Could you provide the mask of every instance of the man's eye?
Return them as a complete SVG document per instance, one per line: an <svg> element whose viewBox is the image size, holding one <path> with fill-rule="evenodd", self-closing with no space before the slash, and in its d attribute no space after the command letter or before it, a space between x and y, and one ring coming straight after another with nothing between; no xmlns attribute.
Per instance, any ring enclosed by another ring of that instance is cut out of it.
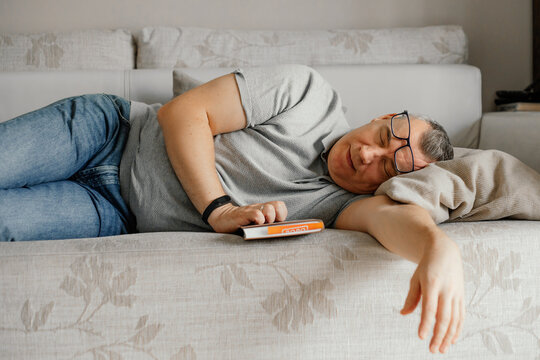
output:
<svg viewBox="0 0 540 360"><path fill-rule="evenodd" d="M383 128L380 133L380 140L381 146L385 146L390 142L391 136L391 131L387 128Z"/></svg>
<svg viewBox="0 0 540 360"><path fill-rule="evenodd" d="M385 145L384 141L384 137L383 135L384 131L381 131L380 134L380 145L383 146Z"/></svg>
<svg viewBox="0 0 540 360"><path fill-rule="evenodd" d="M384 169L387 180L388 179L392 177L391 174L391 172L388 167L389 161L385 161L384 164Z"/></svg>

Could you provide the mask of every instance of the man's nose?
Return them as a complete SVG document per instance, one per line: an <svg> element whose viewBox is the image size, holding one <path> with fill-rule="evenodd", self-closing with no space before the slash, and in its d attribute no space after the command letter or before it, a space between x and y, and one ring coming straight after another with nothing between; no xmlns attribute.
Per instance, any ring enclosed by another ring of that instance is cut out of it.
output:
<svg viewBox="0 0 540 360"><path fill-rule="evenodd" d="M386 147L382 147L374 145L365 145L360 147L359 151L360 159L363 164L369 164L375 159L385 156L393 156L394 152L400 147L406 145L407 141L405 140L395 138L391 146Z"/></svg>
<svg viewBox="0 0 540 360"><path fill-rule="evenodd" d="M360 149L359 153L362 164L366 165L370 164L373 160L383 155L384 153L384 149L373 146L362 146Z"/></svg>

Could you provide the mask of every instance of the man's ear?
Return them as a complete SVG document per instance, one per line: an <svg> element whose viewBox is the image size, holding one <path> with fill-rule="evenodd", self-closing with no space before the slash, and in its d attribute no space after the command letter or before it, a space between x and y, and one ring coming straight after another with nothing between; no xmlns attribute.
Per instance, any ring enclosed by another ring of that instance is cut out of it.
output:
<svg viewBox="0 0 540 360"><path fill-rule="evenodd" d="M393 114L389 114L381 115L378 117L371 120L371 122L373 122L377 120L382 120L389 119L393 116L397 114L395 113L391 113Z"/></svg>

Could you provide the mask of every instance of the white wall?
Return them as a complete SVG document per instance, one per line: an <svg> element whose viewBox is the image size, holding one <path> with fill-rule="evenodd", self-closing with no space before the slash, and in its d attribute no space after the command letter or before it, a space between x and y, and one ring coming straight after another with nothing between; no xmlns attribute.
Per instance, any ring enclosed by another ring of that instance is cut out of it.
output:
<svg viewBox="0 0 540 360"><path fill-rule="evenodd" d="M532 0L226 0L6 0L0 0L0 32L22 32L65 31L77 29L106 28L126 28L134 31L148 25L192 26L216 28L257 29L288 29L375 28L455 24L462 25L469 39L469 63L480 68L483 76L483 101L484 111L492 111L495 89L522 89L532 81Z"/></svg>

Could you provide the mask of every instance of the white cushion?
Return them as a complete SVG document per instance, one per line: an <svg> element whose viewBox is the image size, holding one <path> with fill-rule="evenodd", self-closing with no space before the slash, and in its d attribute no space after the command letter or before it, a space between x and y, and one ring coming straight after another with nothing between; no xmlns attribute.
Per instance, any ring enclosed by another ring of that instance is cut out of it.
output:
<svg viewBox="0 0 540 360"><path fill-rule="evenodd" d="M424 113L432 117L446 128L451 140L455 146L475 148L478 140L478 126L481 116L480 73L477 68L466 65L344 65L342 66L319 66L313 67L323 75L342 97L347 119L352 127L363 125L376 116L384 113L397 112L407 109L411 112ZM173 97L172 70L147 70L107 71L38 72L0 73L0 122L48 104L65 97L87 93L110 93L134 100L149 103L166 103ZM198 69L182 69L186 74L196 80L207 81L230 72L233 68L200 68Z"/></svg>
<svg viewBox="0 0 540 360"><path fill-rule="evenodd" d="M508 153L518 158L538 172L540 172L540 157L538 153L538 145L540 137L540 112L522 112L501 112L485 113L482 118L482 122L479 146L480 149L497 149Z"/></svg>

